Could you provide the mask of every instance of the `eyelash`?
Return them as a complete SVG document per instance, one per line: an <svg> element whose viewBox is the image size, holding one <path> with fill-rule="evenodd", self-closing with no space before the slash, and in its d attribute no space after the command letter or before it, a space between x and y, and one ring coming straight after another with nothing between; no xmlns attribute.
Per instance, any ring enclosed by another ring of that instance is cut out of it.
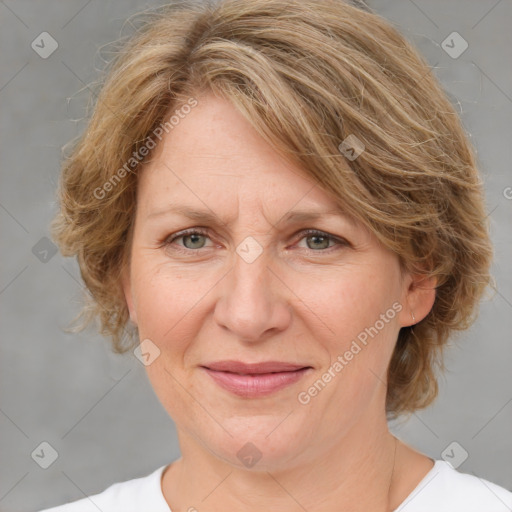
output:
<svg viewBox="0 0 512 512"><path fill-rule="evenodd" d="M350 243L343 239L334 236L319 230L311 229L305 229L297 234L301 236L298 241L310 236L316 236L329 239L337 244L337 246L350 246ZM191 228L179 232L174 235L169 236L163 240L162 245L164 247L169 247L175 241L186 236L195 234L208 237L208 231L201 228ZM193 249L189 249L179 246L173 248L179 252L190 254L196 254L205 248ZM320 250L306 249L310 252L317 253L330 253L332 249L337 249L336 245Z"/></svg>

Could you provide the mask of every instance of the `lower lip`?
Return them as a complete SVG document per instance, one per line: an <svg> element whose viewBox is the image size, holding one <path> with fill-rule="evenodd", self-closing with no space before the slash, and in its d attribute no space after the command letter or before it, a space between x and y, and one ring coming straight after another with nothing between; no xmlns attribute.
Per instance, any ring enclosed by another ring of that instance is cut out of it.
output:
<svg viewBox="0 0 512 512"><path fill-rule="evenodd" d="M305 373L312 368L304 368L299 370L273 373L249 375L242 375L228 372L212 370L202 367L213 379L219 386L239 396L250 398L267 396L280 390L300 380Z"/></svg>

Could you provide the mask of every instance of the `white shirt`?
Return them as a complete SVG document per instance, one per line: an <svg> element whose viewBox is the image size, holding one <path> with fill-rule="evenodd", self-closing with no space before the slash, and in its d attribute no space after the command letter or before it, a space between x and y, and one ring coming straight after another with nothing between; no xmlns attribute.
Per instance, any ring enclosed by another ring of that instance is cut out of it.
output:
<svg viewBox="0 0 512 512"><path fill-rule="evenodd" d="M487 480L455 470L451 465L443 460L436 460L434 466L419 483L413 491L394 512L512 512L512 492ZM74 502L43 510L39 512L106 512L172 512L164 498L161 486L161 477L166 466L164 465L147 476L113 484L102 492Z"/></svg>

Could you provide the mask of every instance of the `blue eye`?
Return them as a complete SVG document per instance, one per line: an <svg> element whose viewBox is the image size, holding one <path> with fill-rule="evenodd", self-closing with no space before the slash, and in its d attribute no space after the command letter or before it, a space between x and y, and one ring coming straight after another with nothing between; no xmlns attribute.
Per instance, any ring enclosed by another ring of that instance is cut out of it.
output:
<svg viewBox="0 0 512 512"><path fill-rule="evenodd" d="M198 252L202 249L207 248L205 239L209 239L208 231L198 228L193 228L176 233L166 238L162 245L166 247L172 246L173 250L189 254ZM348 242L342 239L321 231L313 229L302 230L298 235L302 237L299 238L297 243L303 240L306 240L306 249L311 252L330 252L338 246L351 246ZM183 245L174 243L178 240L182 240ZM309 238L313 243L307 242Z"/></svg>
<svg viewBox="0 0 512 512"><path fill-rule="evenodd" d="M200 229L194 228L177 233L175 236L172 236L165 240L164 245L166 246L170 245L175 241L181 239L184 241L188 239L191 240L192 247L182 246L177 246L178 250L186 252L191 252L199 250L204 247L204 240L201 245L201 238L207 237L207 232Z"/></svg>
<svg viewBox="0 0 512 512"><path fill-rule="evenodd" d="M333 246L328 245L332 242L338 245L347 245L347 243L333 236L328 234L321 231L315 230L309 229L311 230L306 230L301 233L304 236L299 240L306 239L312 239L316 241L312 244L318 246L313 248L308 246L308 249L318 252L320 249L320 252L325 252L325 249L329 249Z"/></svg>

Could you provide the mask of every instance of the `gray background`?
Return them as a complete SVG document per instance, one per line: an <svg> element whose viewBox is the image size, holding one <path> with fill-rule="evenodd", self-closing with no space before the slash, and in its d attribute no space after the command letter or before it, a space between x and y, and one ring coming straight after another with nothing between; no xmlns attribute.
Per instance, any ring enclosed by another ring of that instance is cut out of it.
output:
<svg viewBox="0 0 512 512"><path fill-rule="evenodd" d="M0 220L3 240L0 272L1 330L2 337L0 426L1 430L0 511L31 511L98 493L112 483L141 476L179 457L174 425L159 403L146 378L144 368L132 354L121 356L111 354L108 343L91 330L73 336L62 331L80 308L81 286L77 266L72 260L43 252L50 221L55 211L54 194L63 144L81 132L89 93L86 86L97 79L102 65L100 46L118 38L124 21L133 13L162 2L78 0L58 1L7 0L0 2L1 73L0 82L1 122L1 161ZM397 436L435 459L455 440L470 454L458 470L477 475L512 490L512 349L511 226L512 199L511 147L512 81L510 64L512 4L509 0L371 0L369 4L419 47L462 115L463 121L477 148L485 185L496 253L493 269L497 284L494 292L482 304L478 321L471 330L457 337L446 355L447 373L441 380L440 398L428 409L414 414L408 422L400 421L389 425ZM30 47L33 40L47 30L60 46L49 58L43 59ZM469 43L469 48L456 60L446 53L440 43L455 30ZM58 459L44 471L30 455L45 440L58 451Z"/></svg>

